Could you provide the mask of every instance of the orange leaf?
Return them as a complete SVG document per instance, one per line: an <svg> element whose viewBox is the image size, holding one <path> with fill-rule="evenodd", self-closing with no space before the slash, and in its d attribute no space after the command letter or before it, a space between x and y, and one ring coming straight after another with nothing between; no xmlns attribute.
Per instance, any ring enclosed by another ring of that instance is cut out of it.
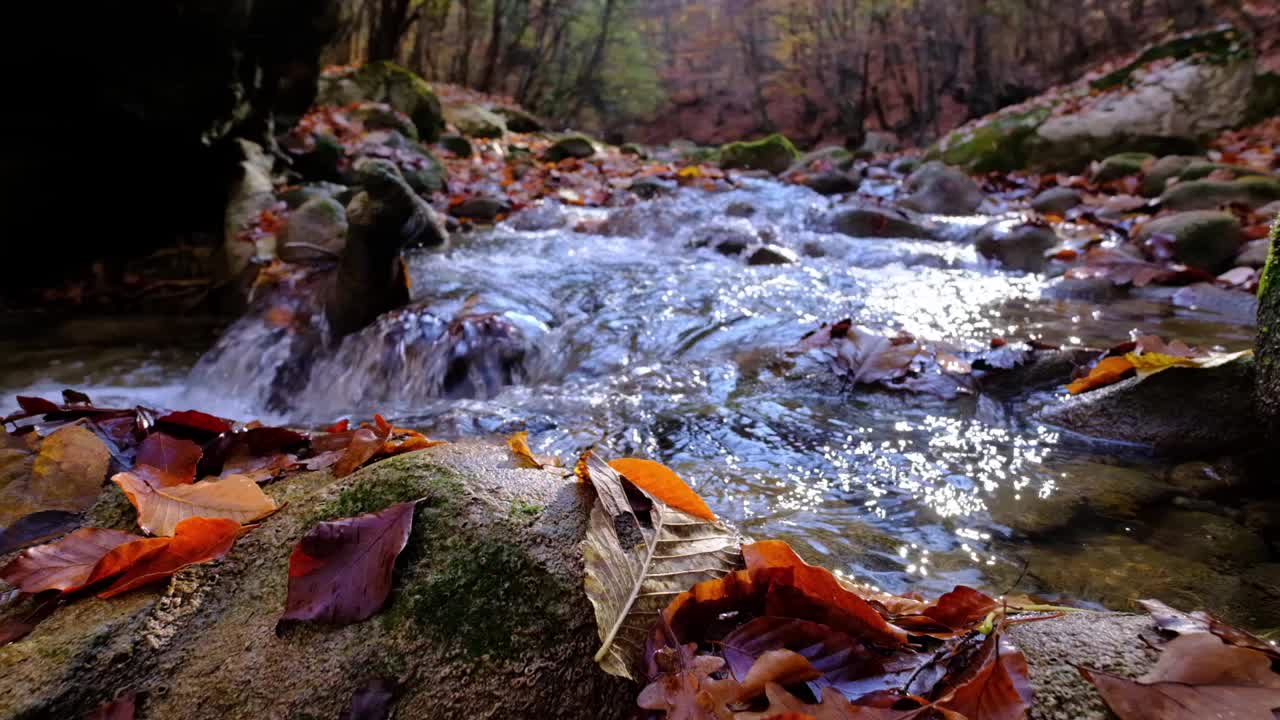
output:
<svg viewBox="0 0 1280 720"><path fill-rule="evenodd" d="M95 528L82 528L57 541L24 550L0 572L0 579L19 588L24 592L33 594L49 590L67 591L84 585L98 562L116 547L143 539L130 533L115 530Z"/></svg>
<svg viewBox="0 0 1280 720"><path fill-rule="evenodd" d="M384 439L369 428L362 428L355 432L348 447L342 457L333 468L333 477L340 478L349 475L366 463L382 449Z"/></svg>
<svg viewBox="0 0 1280 720"><path fill-rule="evenodd" d="M157 535L173 535L179 523L191 517L226 518L239 523L247 523L270 514L276 510L276 503L262 491L252 479L242 476L231 476L222 479L168 487L155 487L132 473L126 472L115 475L112 479L122 490L137 510L139 527L145 532Z"/></svg>
<svg viewBox="0 0 1280 720"><path fill-rule="evenodd" d="M1109 357L1099 362L1086 377L1076 380L1066 387L1071 394L1078 394L1109 385L1118 382L1134 371L1134 365L1124 357Z"/></svg>
<svg viewBox="0 0 1280 720"><path fill-rule="evenodd" d="M656 499L673 508L702 519L714 522L717 518L704 501L674 472L662 464L649 460L634 458L619 458L609 462L609 466L622 475L633 484Z"/></svg>
<svg viewBox="0 0 1280 720"><path fill-rule="evenodd" d="M121 567L125 573L97 596L100 598L109 598L136 588L166 579L186 567L220 558L230 549L243 530L241 525L232 519L193 517L179 523L172 538L134 541L129 545L146 544L144 551L130 564ZM159 540L164 545L154 545Z"/></svg>

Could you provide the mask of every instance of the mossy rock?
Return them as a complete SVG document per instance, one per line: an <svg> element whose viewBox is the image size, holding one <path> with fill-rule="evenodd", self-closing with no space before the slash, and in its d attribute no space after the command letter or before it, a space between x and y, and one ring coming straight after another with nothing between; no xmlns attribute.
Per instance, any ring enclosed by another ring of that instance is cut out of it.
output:
<svg viewBox="0 0 1280 720"><path fill-rule="evenodd" d="M478 105L466 105L455 107L447 107L444 112L445 120L456 128L460 134L467 137L492 139L501 138L507 133L507 126L502 117Z"/></svg>
<svg viewBox="0 0 1280 720"><path fill-rule="evenodd" d="M1098 90L1105 90L1125 84L1137 69L1156 61L1166 59L1180 60L1196 57L1204 63L1225 64L1249 58L1254 55L1253 47L1247 35L1232 27L1220 27L1207 31L1192 31L1148 47L1132 62L1093 81L1091 87Z"/></svg>
<svg viewBox="0 0 1280 720"><path fill-rule="evenodd" d="M359 119L367 130L395 130L411 140L418 140L418 128L405 113L396 110L386 103L359 103L352 113L355 118Z"/></svg>
<svg viewBox="0 0 1280 720"><path fill-rule="evenodd" d="M319 181L304 183L290 188L280 193L279 199L287 204L290 209L296 209L311 199L319 197L334 198L345 205L349 198L349 187L343 184Z"/></svg>
<svg viewBox="0 0 1280 720"><path fill-rule="evenodd" d="M1144 166L1149 162L1153 162L1156 158L1152 155L1147 153L1127 152L1109 156L1102 161L1092 178L1096 182L1105 182L1142 173Z"/></svg>
<svg viewBox="0 0 1280 720"><path fill-rule="evenodd" d="M569 158L585 159L593 156L596 152L596 147L594 142L584 135L571 135L559 139L550 146L544 154L544 159L553 162L557 162Z"/></svg>
<svg viewBox="0 0 1280 720"><path fill-rule="evenodd" d="M314 259L336 260L345 246L348 226L344 205L332 197L321 195L309 199L288 216L286 226L278 241L280 258L288 262L296 262Z"/></svg>
<svg viewBox="0 0 1280 720"><path fill-rule="evenodd" d="M1052 108L1046 106L1024 111L1002 113L953 131L928 150L924 160L940 160L948 165L963 167L973 173L1016 170L1025 168L1029 160L1028 140L1034 135L1036 130L1052 113Z"/></svg>
<svg viewBox="0 0 1280 720"><path fill-rule="evenodd" d="M1199 157L1183 155L1167 155L1160 158L1146 170L1139 192L1146 197L1156 197L1163 193L1169 180L1176 177L1181 178L1181 174L1194 163L1203 162Z"/></svg>
<svg viewBox="0 0 1280 720"><path fill-rule="evenodd" d="M1243 166L1212 162L1205 160L1196 160L1187 164L1185 168L1178 175L1180 181L1187 181L1203 179L1216 172L1220 175L1229 173L1232 180L1250 176L1266 176L1265 171Z"/></svg>
<svg viewBox="0 0 1280 720"><path fill-rule="evenodd" d="M332 135L322 134L314 136L314 144L305 152L293 154L293 168L307 180L336 182L342 180L347 149Z"/></svg>
<svg viewBox="0 0 1280 720"><path fill-rule="evenodd" d="M1155 219L1142 226L1136 238L1141 243L1157 234L1171 235L1174 239L1174 253L1177 260L1190 266L1212 271L1219 271L1227 268L1235 259L1243 242L1240 221L1232 213L1213 211L1189 211Z"/></svg>
<svg viewBox="0 0 1280 720"><path fill-rule="evenodd" d="M439 145L457 157L463 158L467 158L471 157L474 151L471 142L461 135L448 134L441 137Z"/></svg>
<svg viewBox="0 0 1280 720"><path fill-rule="evenodd" d="M326 472L299 474L264 487L284 507L241 539L223 560L181 571L171 582L106 601L84 597L57 611L25 639L0 648L0 714L6 717L83 717L122 689L147 693L138 718L213 716L234 720L267 717L341 717L355 691L372 677L389 676L401 687L396 716L625 718L634 706L636 686L603 673L593 661L598 642L593 610L583 591L581 547L592 497L587 486L552 471L518 469L505 445L466 443L442 446L379 462L339 481ZM290 549L315 522L379 510L395 503L419 499L412 534L396 565L389 606L369 620L343 627L296 623L276 634L276 622L284 608ZM103 494L121 495L112 485Z"/></svg>
<svg viewBox="0 0 1280 720"><path fill-rule="evenodd" d="M1030 203L1031 207L1039 213L1048 213L1061 214L1079 205L1083 202L1081 195L1077 190L1067 187L1054 187L1039 193Z"/></svg>
<svg viewBox="0 0 1280 720"><path fill-rule="evenodd" d="M720 166L727 169L762 170L776 175L784 173L800 156L796 148L786 136L776 133L759 140L729 143L721 146L717 154Z"/></svg>
<svg viewBox="0 0 1280 720"><path fill-rule="evenodd" d="M545 128L545 123L534 115L520 108L507 106L499 106L491 108L492 112L503 119L508 130L517 133L523 133L540 132Z"/></svg>
<svg viewBox="0 0 1280 720"><path fill-rule="evenodd" d="M1255 75L1243 124L1251 125L1280 114L1280 74L1273 72L1266 72Z"/></svg>
<svg viewBox="0 0 1280 720"><path fill-rule="evenodd" d="M1272 444L1280 438L1280 217L1273 222L1270 238L1271 247L1259 286L1258 336L1256 344L1256 353L1258 369L1256 396L1259 411L1267 424Z"/></svg>
<svg viewBox="0 0 1280 720"><path fill-rule="evenodd" d="M415 126L420 139L433 143L439 137L444 125L440 102L425 80L403 67L388 61L380 61L335 73L326 73L320 78L316 104L346 105L357 102L374 102L385 103L408 116Z"/></svg>
<svg viewBox="0 0 1280 720"><path fill-rule="evenodd" d="M1199 210L1212 209L1235 203L1253 208L1257 208L1280 199L1280 180L1271 177L1247 176L1232 181L1200 180L1181 182L1167 189L1160 197L1160 202L1163 207L1175 210Z"/></svg>
<svg viewBox="0 0 1280 720"><path fill-rule="evenodd" d="M619 147L619 152L624 155L632 155L645 160L648 156L648 152L641 145L634 143L626 143Z"/></svg>

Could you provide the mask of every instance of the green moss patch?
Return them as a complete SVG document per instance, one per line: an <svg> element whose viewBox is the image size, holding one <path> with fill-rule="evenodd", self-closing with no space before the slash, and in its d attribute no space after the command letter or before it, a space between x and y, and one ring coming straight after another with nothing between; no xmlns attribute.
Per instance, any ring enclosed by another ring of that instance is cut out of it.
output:
<svg viewBox="0 0 1280 720"><path fill-rule="evenodd" d="M955 130L931 149L925 156L926 160L942 160L945 164L963 167L971 172L1011 171L1024 168L1030 159L1027 141L1052 113L1052 107L1046 106L1022 112L1003 113L987 120L978 125Z"/></svg>
<svg viewBox="0 0 1280 720"><path fill-rule="evenodd" d="M756 141L746 141L730 143L722 146L718 152L719 162L722 167L732 169L745 169L764 170L774 174L782 174L801 156L794 145L786 136L776 133Z"/></svg>
<svg viewBox="0 0 1280 720"><path fill-rule="evenodd" d="M1200 62L1215 64L1224 64L1252 57L1254 51L1247 35L1231 27L1223 27L1205 32L1189 32L1152 46L1143 51L1134 61L1092 82L1091 87L1098 90L1107 90L1127 83L1136 70L1155 61L1165 59L1182 60L1195 57Z"/></svg>
<svg viewBox="0 0 1280 720"><path fill-rule="evenodd" d="M410 621L423 631L442 641L455 643L471 656L512 657L559 644L565 623L558 615L566 605L568 589L543 568L518 545L487 536L478 538L452 537L433 544L421 567L417 568L400 593L388 618L389 624Z"/></svg>

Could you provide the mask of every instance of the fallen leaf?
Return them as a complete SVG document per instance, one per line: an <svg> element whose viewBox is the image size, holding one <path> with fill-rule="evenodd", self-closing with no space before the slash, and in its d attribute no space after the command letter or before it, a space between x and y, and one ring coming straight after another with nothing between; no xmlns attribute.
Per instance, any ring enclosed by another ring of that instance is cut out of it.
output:
<svg viewBox="0 0 1280 720"><path fill-rule="evenodd" d="M78 526L80 522L80 515L65 511L53 510L51 511L41 511L24 516L0 532L0 556L47 539L60 535Z"/></svg>
<svg viewBox="0 0 1280 720"><path fill-rule="evenodd" d="M95 528L82 528L57 541L25 550L0 571L0 579L28 593L33 594L49 590L66 591L83 586L98 563L105 555L118 546L142 539L130 533L115 530Z"/></svg>
<svg viewBox="0 0 1280 720"><path fill-rule="evenodd" d="M595 611L601 646L594 658L606 672L635 680L645 676L643 651L650 628L671 599L698 582L726 575L740 566L739 534L722 524L709 522L659 502L653 502L647 523L641 523L627 495L622 475L594 455L585 456L586 470L597 497L591 513L586 539L582 543L585 560L585 589Z"/></svg>
<svg viewBox="0 0 1280 720"><path fill-rule="evenodd" d="M1028 666L1024 655L1001 637L998 632L988 636L977 655L954 682L949 683L952 688L949 697L940 703L943 708L959 713L970 720L1024 720L1032 705L1033 693L1028 676Z"/></svg>
<svg viewBox="0 0 1280 720"><path fill-rule="evenodd" d="M943 595L930 607L924 610L921 615L953 631L965 631L985 619L988 614L999 607L999 603L985 594L966 586L956 586L953 590ZM901 623L902 618L896 618L895 622Z"/></svg>
<svg viewBox="0 0 1280 720"><path fill-rule="evenodd" d="M886 621L867 601L842 586L830 571L804 562L785 542L772 540L742 546L742 554L754 584L767 586L765 610L766 615L798 618L825 624L858 638L895 648L907 642L907 632Z"/></svg>
<svg viewBox="0 0 1280 720"><path fill-rule="evenodd" d="M12 614L0 621L0 647L21 639L30 633L41 622L53 613L61 603L55 593L47 593L46 595L33 599L34 606L22 613Z"/></svg>
<svg viewBox="0 0 1280 720"><path fill-rule="evenodd" d="M123 566L123 573L104 590L97 594L99 598L109 598L149 584L165 580L184 568L218 559L227 553L245 529L237 521L221 518L191 517L178 522L172 538L135 539L130 545L140 544L142 552L138 552L132 564L124 565L107 558L129 545L118 547L100 561L101 571L95 568L90 580L90 585L111 576L106 571ZM130 555L126 551L119 555Z"/></svg>
<svg viewBox="0 0 1280 720"><path fill-rule="evenodd" d="M828 358L838 373L854 384L862 383L869 384L902 378L911 372L911 364L922 349L910 336L890 337L879 335L865 328L853 326L851 320L847 319L837 323L826 325L806 336L800 343L801 349L820 352Z"/></svg>
<svg viewBox="0 0 1280 720"><path fill-rule="evenodd" d="M517 464L521 467L536 469L541 469L548 466L559 467L561 463L558 458L534 455L528 444L528 431L521 431L511 435L507 439L508 446L517 459Z"/></svg>
<svg viewBox="0 0 1280 720"><path fill-rule="evenodd" d="M1128 353L1124 357L1137 372L1139 377L1146 377L1174 367L1187 367L1204 369L1217 367L1245 357L1253 356L1252 349L1238 352L1230 353L1211 352L1194 356L1180 356L1149 352L1137 353Z"/></svg>
<svg viewBox="0 0 1280 720"><path fill-rule="evenodd" d="M21 409L26 413L32 415L40 415L58 412L60 409L58 405L44 398L24 396L17 396L16 401Z"/></svg>
<svg viewBox="0 0 1280 720"><path fill-rule="evenodd" d="M102 704L92 713L86 717L86 720L133 720L136 712L136 692L130 692L114 700Z"/></svg>
<svg viewBox="0 0 1280 720"><path fill-rule="evenodd" d="M650 460L634 458L620 458L608 462L610 467L651 497L675 509L701 519L715 522L717 518L704 501L673 471L661 464Z"/></svg>
<svg viewBox="0 0 1280 720"><path fill-rule="evenodd" d="M232 425L231 421L194 410L172 412L156 419L157 425L165 425L178 430L194 431L200 434L217 435L231 431Z"/></svg>
<svg viewBox="0 0 1280 720"><path fill-rule="evenodd" d="M740 685L735 700L739 702L745 702L763 694L766 684L773 683L784 685L803 683L821 677L823 673L814 667L802 654L786 649L773 649L765 652L756 658L750 669L740 681Z"/></svg>
<svg viewBox="0 0 1280 720"><path fill-rule="evenodd" d="M362 466L377 454L381 450L385 437L379 435L369 428L361 428L355 432L349 445L341 458L333 467L333 477L338 478L346 477Z"/></svg>
<svg viewBox="0 0 1280 720"><path fill-rule="evenodd" d="M0 449L4 467L0 472L0 524L8 526L21 517L43 510L60 510L78 512L90 506L98 498L110 461L110 451L96 435L82 426L74 424L63 426L41 441L38 453L32 458L24 450Z"/></svg>
<svg viewBox="0 0 1280 720"><path fill-rule="evenodd" d="M765 616L755 618L726 635L721 644L723 654L734 677L745 683L748 674L759 657L772 650L787 649L802 655L819 674L810 685L816 694L824 687L832 686L882 675L886 670L883 656L847 634L822 624L798 619ZM895 686L891 684L875 683L873 687L866 688L866 692Z"/></svg>
<svg viewBox="0 0 1280 720"><path fill-rule="evenodd" d="M1110 357L1102 359L1090 372L1087 376L1074 381L1066 387L1071 394L1078 394L1116 383L1125 378L1134 372L1134 367L1127 357Z"/></svg>
<svg viewBox="0 0 1280 720"><path fill-rule="evenodd" d="M343 720L385 720L389 717L399 689L394 678L377 677L370 680L353 694L350 708L343 714Z"/></svg>
<svg viewBox="0 0 1280 720"><path fill-rule="evenodd" d="M179 481L167 484L188 484L194 481L197 466L203 452L200 446L189 440L177 438L162 432L153 432L144 439L139 447L136 460L136 464L152 466Z"/></svg>
<svg viewBox="0 0 1280 720"><path fill-rule="evenodd" d="M1108 705L1121 720L1202 720L1206 718L1230 718L1271 720L1273 708L1280 707L1280 676L1272 671L1270 658L1256 651L1224 644L1222 640L1212 634L1196 633L1178 637L1166 645L1155 667L1140 679L1133 680L1082 667L1078 668L1080 674L1096 686Z"/></svg>
<svg viewBox="0 0 1280 720"><path fill-rule="evenodd" d="M179 522L192 517L225 518L244 524L265 517L277 509L276 503L269 497L249 478L238 476L169 487L154 487L131 472L122 472L112 478L125 494L137 510L139 527L146 533L164 536L173 535Z"/></svg>
<svg viewBox="0 0 1280 720"><path fill-rule="evenodd" d="M832 688L825 688L821 694L821 703L814 705L803 702L776 683L769 683L765 690L769 708L762 712L740 712L735 714L735 720L775 720L780 717L801 718L811 718L815 720L913 720L932 710L931 705L909 710L898 710L852 704L844 695Z"/></svg>
<svg viewBox="0 0 1280 720"><path fill-rule="evenodd" d="M411 530L416 502L407 502L392 506L382 511L334 521L321 522L311 529L294 548L289 560L289 579L285 611L280 621L313 621L334 624L347 624L367 619L382 608L390 592L395 560L406 545Z"/></svg>

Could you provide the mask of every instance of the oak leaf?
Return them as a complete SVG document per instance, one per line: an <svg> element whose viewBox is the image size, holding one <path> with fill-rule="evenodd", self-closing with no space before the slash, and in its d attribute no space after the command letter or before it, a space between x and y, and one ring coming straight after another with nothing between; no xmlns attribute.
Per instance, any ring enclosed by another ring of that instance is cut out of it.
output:
<svg viewBox="0 0 1280 720"><path fill-rule="evenodd" d="M390 592L395 561L407 543L412 526L415 501L391 506L381 511L317 524L295 546L289 560L289 580L285 611L280 621L314 621L335 624L347 624L367 619L382 608Z"/></svg>
<svg viewBox="0 0 1280 720"><path fill-rule="evenodd" d="M49 590L67 591L83 586L100 560L117 546L142 539L133 534L116 530L95 528L82 528L55 542L27 549L22 552L0 572L0 579L28 593L33 594Z"/></svg>
<svg viewBox="0 0 1280 720"><path fill-rule="evenodd" d="M182 520L194 517L230 519L242 524L254 521L272 513L277 509L276 503L262 491L252 479L241 476L232 476L218 480L207 480L188 485L156 487L129 471L114 475L113 479L137 510L139 527L145 532L153 535L172 536Z"/></svg>
<svg viewBox="0 0 1280 720"><path fill-rule="evenodd" d="M643 651L651 626L671 600L699 582L724 576L740 566L739 534L723 524L710 522L669 506L651 495L652 505L643 521L633 506L621 475L593 454L586 458L585 469L597 495L583 547L585 559L585 590L594 607L601 644L595 659L607 673L634 679L645 677Z"/></svg>

